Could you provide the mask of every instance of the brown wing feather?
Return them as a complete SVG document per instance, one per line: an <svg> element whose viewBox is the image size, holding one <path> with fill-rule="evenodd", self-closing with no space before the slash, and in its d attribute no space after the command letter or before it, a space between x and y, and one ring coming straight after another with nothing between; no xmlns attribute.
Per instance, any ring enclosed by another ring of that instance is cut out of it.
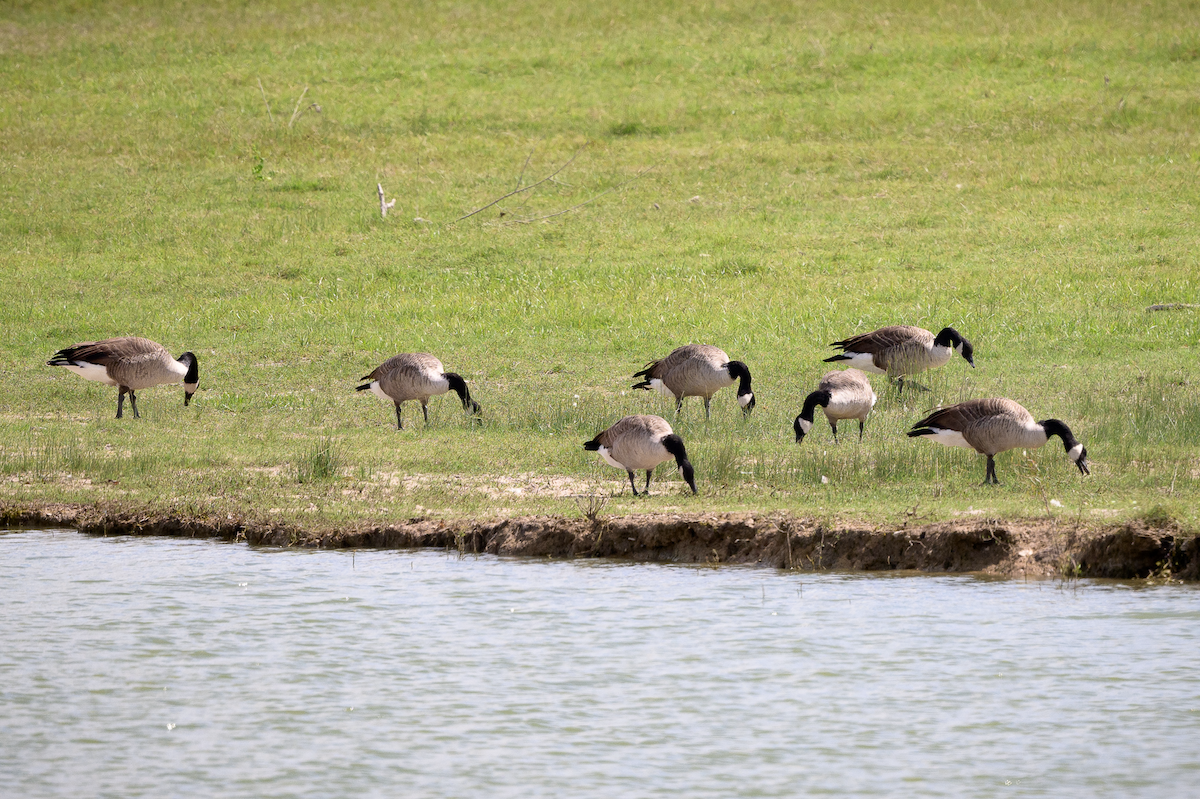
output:
<svg viewBox="0 0 1200 799"><path fill-rule="evenodd" d="M121 337L95 342L83 342L62 350L71 360L88 362L107 367L116 362L147 356L157 356L166 351L164 347L148 339L136 337Z"/></svg>
<svg viewBox="0 0 1200 799"><path fill-rule="evenodd" d="M970 429L975 425L986 420L1006 416L1017 422L1032 421L1032 417L1027 410L1014 401L1001 398L972 400L936 410L923 419L915 423L913 427L934 427L962 432Z"/></svg>
<svg viewBox="0 0 1200 799"><path fill-rule="evenodd" d="M908 342L925 338L932 342L934 338L933 334L921 328L907 325L897 325L886 327L867 333L854 336L838 342L834 342L831 346L839 347L846 351L874 354Z"/></svg>

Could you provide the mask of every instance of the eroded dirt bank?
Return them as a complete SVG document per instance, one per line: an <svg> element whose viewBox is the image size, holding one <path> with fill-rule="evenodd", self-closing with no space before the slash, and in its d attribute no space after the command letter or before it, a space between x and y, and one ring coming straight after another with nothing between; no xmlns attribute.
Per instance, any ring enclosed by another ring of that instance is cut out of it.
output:
<svg viewBox="0 0 1200 799"><path fill-rule="evenodd" d="M900 529L829 523L786 515L722 514L659 514L591 519L547 516L484 520L413 519L397 523L324 531L225 517L189 517L87 506L58 505L34 508L15 506L0 507L0 520L11 526L69 526L90 534L201 537L243 541L254 545L385 549L440 548L472 553L549 558L619 558L634 561L747 564L804 570L912 570L936 573L978 572L1011 576L1079 576L1125 578L1163 577L1200 580L1200 533L1182 531L1172 524L1152 528L1141 521L1085 528L1049 521L981 521L937 523Z"/></svg>

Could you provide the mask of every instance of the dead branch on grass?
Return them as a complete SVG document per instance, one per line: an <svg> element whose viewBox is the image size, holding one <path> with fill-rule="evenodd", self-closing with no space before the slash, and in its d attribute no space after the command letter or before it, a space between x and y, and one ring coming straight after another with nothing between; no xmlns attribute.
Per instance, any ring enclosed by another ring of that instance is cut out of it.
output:
<svg viewBox="0 0 1200 799"><path fill-rule="evenodd" d="M385 198L385 194L381 184L377 184L378 193L380 202L381 217L386 218L387 210L390 208L394 207L396 200L386 201Z"/></svg>
<svg viewBox="0 0 1200 799"><path fill-rule="evenodd" d="M265 90L259 77L258 83L266 108L272 128L274 124L272 113L266 95Z"/></svg>
<svg viewBox="0 0 1200 799"><path fill-rule="evenodd" d="M466 219L496 205L506 199L515 195L529 190L550 180L562 171L574 161L587 145L586 144L574 153L569 160L549 175L536 182L524 187L513 190L499 197L485 205L470 212L452 221L450 225Z"/></svg>
<svg viewBox="0 0 1200 799"><path fill-rule="evenodd" d="M643 169L634 176L594 196L583 202L565 209L546 215L525 219L511 220L509 224L527 224L548 219L569 213L587 205L600 198L621 188L626 185L640 179L657 165L652 165Z"/></svg>

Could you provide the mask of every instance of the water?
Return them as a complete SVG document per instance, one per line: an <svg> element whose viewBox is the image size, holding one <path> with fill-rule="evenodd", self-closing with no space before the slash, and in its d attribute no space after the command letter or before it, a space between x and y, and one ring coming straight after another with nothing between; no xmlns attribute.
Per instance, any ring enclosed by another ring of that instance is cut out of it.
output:
<svg viewBox="0 0 1200 799"><path fill-rule="evenodd" d="M479 797L1110 796L1196 796L1200 782L1200 591L1191 586L1002 581L971 578L792 574L765 570L514 560L429 552L275 551L207 541L88 537L64 530L0 533L0 794L13 797Z"/></svg>

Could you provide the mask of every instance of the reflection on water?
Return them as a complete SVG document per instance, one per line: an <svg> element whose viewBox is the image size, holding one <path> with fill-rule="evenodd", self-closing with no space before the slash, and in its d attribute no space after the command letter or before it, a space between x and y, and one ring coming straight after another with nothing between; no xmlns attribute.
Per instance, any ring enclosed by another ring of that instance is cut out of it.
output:
<svg viewBox="0 0 1200 799"><path fill-rule="evenodd" d="M463 797L998 796L1194 796L1200 780L1200 591L1190 586L1001 581L972 578L794 574L763 570L469 558L437 552L266 551L208 541L88 537L63 530L0 534L0 781L6 796Z"/></svg>

